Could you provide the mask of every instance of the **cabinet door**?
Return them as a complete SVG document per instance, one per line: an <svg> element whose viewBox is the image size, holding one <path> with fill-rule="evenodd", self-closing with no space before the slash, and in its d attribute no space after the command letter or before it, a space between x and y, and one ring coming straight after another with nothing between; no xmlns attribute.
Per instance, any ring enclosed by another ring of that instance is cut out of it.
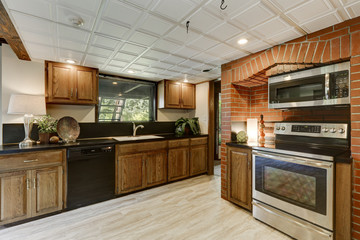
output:
<svg viewBox="0 0 360 240"><path fill-rule="evenodd" d="M165 108L180 108L181 106L181 100L180 102L181 96L181 83L173 81L166 81L165 84Z"/></svg>
<svg viewBox="0 0 360 240"><path fill-rule="evenodd" d="M251 178L251 150L235 148L228 148L227 154L228 168L228 199L233 202L245 208L250 210L252 209L251 200L252 199L251 192L251 185L252 187Z"/></svg>
<svg viewBox="0 0 360 240"><path fill-rule="evenodd" d="M191 84L182 83L181 86L181 108L190 109L194 109L196 108L195 103L195 85Z"/></svg>
<svg viewBox="0 0 360 240"><path fill-rule="evenodd" d="M84 68L79 68L81 69L76 69L76 73L77 85L75 93L78 101L80 103L96 103L96 70L92 69Z"/></svg>
<svg viewBox="0 0 360 240"><path fill-rule="evenodd" d="M30 207L31 209L30 202L31 195L30 182L31 175L30 171L17 171L13 172L0 174L0 207L0 214L1 218L0 220L1 224L17 221L27 218L31 216Z"/></svg>
<svg viewBox="0 0 360 240"><path fill-rule="evenodd" d="M62 194L63 188L63 173L62 166L54 166L56 167L43 168L35 170L32 170L32 186L33 190L32 199L32 216L36 216L44 214L61 210L63 207L63 203L62 199L63 193Z"/></svg>
<svg viewBox="0 0 360 240"><path fill-rule="evenodd" d="M73 68L65 64L59 63L53 63L49 62L48 65L47 72L48 70L46 82L48 90L47 93L47 101L49 102L68 103L74 101L75 97L74 80Z"/></svg>
<svg viewBox="0 0 360 240"><path fill-rule="evenodd" d="M192 146L190 149L190 176L207 172L207 145L200 145L196 146Z"/></svg>
<svg viewBox="0 0 360 240"><path fill-rule="evenodd" d="M189 176L189 148L185 148L169 149L168 156L168 181L172 181L184 178Z"/></svg>
<svg viewBox="0 0 360 240"><path fill-rule="evenodd" d="M167 151L165 150L161 150L163 151L145 153L144 156L145 165L146 173L146 186L148 187L161 184L166 182L167 180Z"/></svg>
<svg viewBox="0 0 360 240"><path fill-rule="evenodd" d="M141 189L144 185L144 169L143 154L142 153L138 154L133 154L121 156L118 157L117 168L117 172L118 176L117 177L118 181L117 190L117 194L129 192Z"/></svg>

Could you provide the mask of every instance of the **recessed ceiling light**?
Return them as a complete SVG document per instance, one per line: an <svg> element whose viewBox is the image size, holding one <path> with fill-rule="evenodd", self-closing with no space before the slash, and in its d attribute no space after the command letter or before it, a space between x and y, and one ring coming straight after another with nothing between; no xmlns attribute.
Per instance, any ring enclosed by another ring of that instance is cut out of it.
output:
<svg viewBox="0 0 360 240"><path fill-rule="evenodd" d="M119 83L115 82L112 82L113 85L117 85Z"/></svg>
<svg viewBox="0 0 360 240"><path fill-rule="evenodd" d="M68 59L65 61L70 64L74 64L76 62L74 60Z"/></svg>
<svg viewBox="0 0 360 240"><path fill-rule="evenodd" d="M188 79L184 79L184 82L189 82Z"/></svg>
<svg viewBox="0 0 360 240"><path fill-rule="evenodd" d="M241 38L243 39L238 40L238 44L241 45L243 45L249 42L248 41L246 38Z"/></svg>
<svg viewBox="0 0 360 240"><path fill-rule="evenodd" d="M130 74L136 73L132 70L128 70L127 72Z"/></svg>
<svg viewBox="0 0 360 240"><path fill-rule="evenodd" d="M121 97L123 95L120 93L117 95Z"/></svg>

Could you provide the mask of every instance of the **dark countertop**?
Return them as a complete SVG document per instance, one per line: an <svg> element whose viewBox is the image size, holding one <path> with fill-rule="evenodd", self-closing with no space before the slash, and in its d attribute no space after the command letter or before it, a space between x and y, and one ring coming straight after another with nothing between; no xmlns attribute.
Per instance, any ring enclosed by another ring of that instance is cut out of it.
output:
<svg viewBox="0 0 360 240"><path fill-rule="evenodd" d="M258 150L267 151L271 151L272 149L297 152L302 152L314 155L322 155L334 157L336 163L351 163L352 161L351 153L350 149L338 148L312 148L305 146L299 145L293 146L295 145L280 144L276 145L275 143L271 144L260 145L260 144L256 142L250 143L229 142L225 144L228 146L243 148L248 148Z"/></svg>
<svg viewBox="0 0 360 240"><path fill-rule="evenodd" d="M164 138L146 139L142 139L126 141L117 141L109 137L89 139L79 139L74 143L69 143L47 144L37 144L33 146L26 148L20 148L18 144L0 145L0 155L3 154L19 153L35 151L50 150L67 148L82 147L99 145L112 144L127 144L131 143L150 142L157 141L172 140L188 138L192 138L207 137L207 134L194 135L184 136L177 136L174 134L158 134L155 136L161 136ZM154 135L156 134L151 134Z"/></svg>

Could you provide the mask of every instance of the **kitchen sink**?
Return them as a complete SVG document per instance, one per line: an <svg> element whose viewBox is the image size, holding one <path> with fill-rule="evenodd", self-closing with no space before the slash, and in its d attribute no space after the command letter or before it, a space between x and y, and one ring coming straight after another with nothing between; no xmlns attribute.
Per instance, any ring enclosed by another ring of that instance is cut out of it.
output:
<svg viewBox="0 0 360 240"><path fill-rule="evenodd" d="M126 136L114 137L112 138L118 141L134 141L138 140L153 139L163 138L165 137L154 135L142 135L138 136Z"/></svg>

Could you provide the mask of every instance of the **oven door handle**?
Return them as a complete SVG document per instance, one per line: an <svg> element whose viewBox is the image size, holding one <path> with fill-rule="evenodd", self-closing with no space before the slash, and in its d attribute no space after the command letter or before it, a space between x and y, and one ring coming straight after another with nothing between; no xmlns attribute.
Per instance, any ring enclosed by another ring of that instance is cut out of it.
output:
<svg viewBox="0 0 360 240"><path fill-rule="evenodd" d="M253 151L253 155L261 157L270 158L276 160L277 160L304 165L315 167L330 168L332 168L333 164L334 163L329 163L321 161L312 160L304 158L296 157L288 156L290 157L285 157L282 155L271 153L272 154L267 154L254 150Z"/></svg>

